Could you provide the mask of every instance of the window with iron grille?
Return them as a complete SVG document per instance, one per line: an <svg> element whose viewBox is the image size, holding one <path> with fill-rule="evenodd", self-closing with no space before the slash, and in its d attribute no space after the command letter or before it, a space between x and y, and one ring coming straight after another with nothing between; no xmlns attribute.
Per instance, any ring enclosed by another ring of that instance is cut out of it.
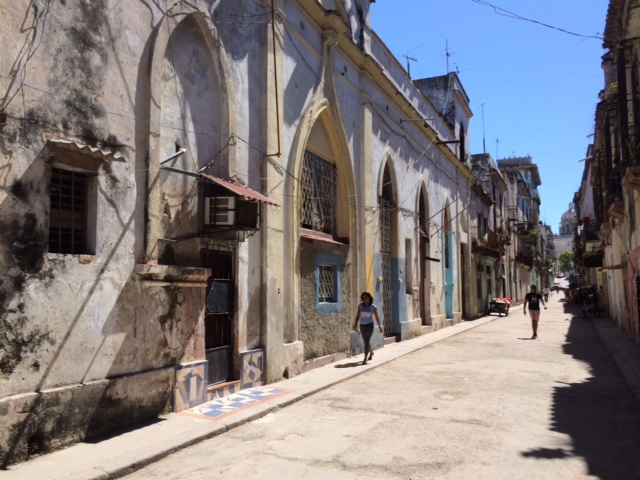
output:
<svg viewBox="0 0 640 480"><path fill-rule="evenodd" d="M341 256L322 252L318 252L315 256L314 278L315 288L315 303L316 311L321 315L341 313L342 309L342 301L341 272L343 260Z"/></svg>
<svg viewBox="0 0 640 480"><path fill-rule="evenodd" d="M335 303L336 299L335 270L333 265L319 265L319 302L328 303Z"/></svg>
<svg viewBox="0 0 640 480"><path fill-rule="evenodd" d="M337 170L334 164L309 151L305 151L302 172L301 227L334 235L336 234L336 226Z"/></svg>
<svg viewBox="0 0 640 480"><path fill-rule="evenodd" d="M88 176L75 172L53 168L51 173L50 194L49 252L67 254L83 254L88 253L87 236L87 214L86 210L87 198L87 182Z"/></svg>

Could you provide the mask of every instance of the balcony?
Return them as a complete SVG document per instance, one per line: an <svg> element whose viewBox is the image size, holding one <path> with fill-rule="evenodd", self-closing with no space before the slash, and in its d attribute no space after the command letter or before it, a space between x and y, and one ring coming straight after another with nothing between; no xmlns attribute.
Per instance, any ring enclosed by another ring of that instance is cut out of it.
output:
<svg viewBox="0 0 640 480"><path fill-rule="evenodd" d="M583 242L590 241L595 241L599 239L599 229L600 231L599 225L596 225L593 221L587 225L582 225L580 228L580 237Z"/></svg>
<svg viewBox="0 0 640 480"><path fill-rule="evenodd" d="M506 210L507 212L507 220L512 221L517 221L519 220L519 216L518 207L516 206L507 206Z"/></svg>
<svg viewBox="0 0 640 480"><path fill-rule="evenodd" d="M516 262L529 267L533 267L533 257L532 255L521 252L517 253L515 259Z"/></svg>
<svg viewBox="0 0 640 480"><path fill-rule="evenodd" d="M499 258L502 253L502 251L498 241L498 236L491 228L481 228L477 226L473 226L470 231L472 242L472 253L492 257Z"/></svg>

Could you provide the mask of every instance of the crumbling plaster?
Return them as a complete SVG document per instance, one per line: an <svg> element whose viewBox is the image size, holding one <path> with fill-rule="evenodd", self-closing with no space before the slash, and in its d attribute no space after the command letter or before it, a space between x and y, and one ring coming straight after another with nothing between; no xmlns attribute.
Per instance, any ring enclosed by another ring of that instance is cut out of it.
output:
<svg viewBox="0 0 640 480"><path fill-rule="evenodd" d="M0 109L9 116L0 136L0 264L3 274L0 284L0 411L19 410L25 414L3 416L0 463L14 462L47 449L57 448L99 432L154 416L164 411L172 398L172 365L204 358L203 327L204 285L147 285L135 270L135 264L158 258L155 239L181 230L163 217L163 204L147 204L147 190L164 183L166 197L188 193L192 186L170 179L158 184L149 168L175 149L176 135L162 135L157 144L156 126L165 120L149 112L163 104L159 89L153 89L153 58L167 59L153 50L159 40L167 40L165 30L191 14L202 32L204 50L193 49L187 60L202 63L198 52L212 56L214 76L230 70L218 53L221 41L214 24L203 19L219 2L198 1L170 6L166 13L155 5L100 0L78 3L17 1L2 7L0 41L6 47L0 59ZM47 252L49 194L48 179L64 152L50 149L50 139L68 140L99 148L123 161L103 160L95 172L95 208L91 213L97 224L94 244L86 255L65 255ZM222 112L218 120L223 131L235 130L231 120L236 100L224 82L216 86L231 105L223 109L211 99L204 103ZM188 194L184 222L173 210L168 217L181 220L185 231L196 225L190 212L197 206ZM245 294L254 317L258 303L254 293L259 284L259 272L255 272ZM216 146L201 144L196 160L201 167ZM83 412L67 427L52 419L66 417L71 410ZM230 147L219 160L231 166L236 154ZM101 412L101 427L91 427L92 412ZM163 372L156 389L148 380L154 372ZM93 392L74 405L75 392ZM209 91L212 76L204 71L208 84L195 95ZM260 334L253 329L249 343L255 346ZM190 125L178 124L177 129L196 131ZM193 108L183 112L193 119ZM56 408L47 400L56 397ZM164 221L147 222L150 217ZM172 94L165 89L165 100Z"/></svg>

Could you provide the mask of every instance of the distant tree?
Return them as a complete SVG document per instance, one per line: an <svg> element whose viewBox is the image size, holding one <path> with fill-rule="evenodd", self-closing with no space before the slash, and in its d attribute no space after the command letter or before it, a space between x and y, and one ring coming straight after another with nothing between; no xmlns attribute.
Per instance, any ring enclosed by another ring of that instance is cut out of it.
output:
<svg viewBox="0 0 640 480"><path fill-rule="evenodd" d="M558 256L559 262L559 267L561 272L572 272L572 252L568 251L564 251Z"/></svg>

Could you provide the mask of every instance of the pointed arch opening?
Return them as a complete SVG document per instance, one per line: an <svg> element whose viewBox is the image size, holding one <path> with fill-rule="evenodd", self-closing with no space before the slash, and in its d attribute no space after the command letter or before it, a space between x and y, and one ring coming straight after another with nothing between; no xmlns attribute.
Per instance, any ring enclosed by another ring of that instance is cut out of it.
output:
<svg viewBox="0 0 640 480"><path fill-rule="evenodd" d="M422 325L431 325L430 299L431 297L431 264L430 231L428 199L425 186L421 185L418 201L418 218L417 220L418 242L419 306L419 311L422 321Z"/></svg>
<svg viewBox="0 0 640 480"><path fill-rule="evenodd" d="M299 319L297 326L288 321L285 332L286 341L302 340L305 360L351 350L349 324L343 320L348 313L348 299L352 297L351 287L354 270L350 243L355 234L355 210L350 201L355 190L349 152L340 125L328 105L324 105L307 132L299 133L302 141L297 152L295 175L299 180L296 193L291 200L296 210L299 235L293 242L296 258L293 264L299 270L299 276L292 283L297 297L294 302L298 307L296 315Z"/></svg>
<svg viewBox="0 0 640 480"><path fill-rule="evenodd" d="M213 273L208 282L207 295L215 285L225 285L228 312L216 312L203 302L201 307L204 312L204 330L199 332L204 338L204 354L209 366L206 383L211 384L239 378L240 368L240 325L235 321L235 314L229 306L236 303L246 282L239 281L238 263L234 247L226 244L196 248L195 237L202 224L202 185L197 178L161 169L161 161L185 148L185 154L171 160L166 166L193 173L211 162L210 173L225 178L236 166L231 166L232 150L222 148L235 123L235 100L232 87L227 81L228 62L211 20L175 5L174 15L163 18L157 27L151 48L149 80L149 92L148 169L147 186L148 190L146 250L148 262L177 266L196 265L211 269ZM216 159L216 151L221 153Z"/></svg>
<svg viewBox="0 0 640 480"><path fill-rule="evenodd" d="M348 174L344 160L340 154L336 140L330 132L328 115L322 114L313 125L305 145L300 172L300 183L299 216L301 229L329 235L335 240L347 243L350 235Z"/></svg>
<svg viewBox="0 0 640 480"><path fill-rule="evenodd" d="M164 166L196 173L202 166L211 165L207 172L226 179L234 169L235 150L223 147L234 125L235 97L227 79L228 62L219 39L211 33L216 29L208 20L200 15L185 12L183 16L166 18L158 25L151 55L149 78L149 129L146 133L149 149L147 186L148 190L147 261L168 264L175 263L174 247L158 239L184 238L197 232L201 223L199 212L201 192L198 180L193 177L168 173L160 168L160 161L185 148L184 154ZM198 262L194 257L190 262Z"/></svg>
<svg viewBox="0 0 640 480"><path fill-rule="evenodd" d="M394 258L397 263L398 240L397 229L397 207L395 181L391 163L388 159L383 166L379 191L379 218L381 274L380 297L382 319L384 323L384 331L386 336L394 336L399 330L399 299L400 292L393 289L398 285L398 273L397 268L393 268Z"/></svg>
<svg viewBox="0 0 640 480"><path fill-rule="evenodd" d="M455 282L454 259L454 250L453 231L451 223L452 219L450 212L450 206L448 200L444 209L442 232L443 242L442 249L443 253L444 283L444 295L445 313L447 319L452 319L454 315L454 290Z"/></svg>

